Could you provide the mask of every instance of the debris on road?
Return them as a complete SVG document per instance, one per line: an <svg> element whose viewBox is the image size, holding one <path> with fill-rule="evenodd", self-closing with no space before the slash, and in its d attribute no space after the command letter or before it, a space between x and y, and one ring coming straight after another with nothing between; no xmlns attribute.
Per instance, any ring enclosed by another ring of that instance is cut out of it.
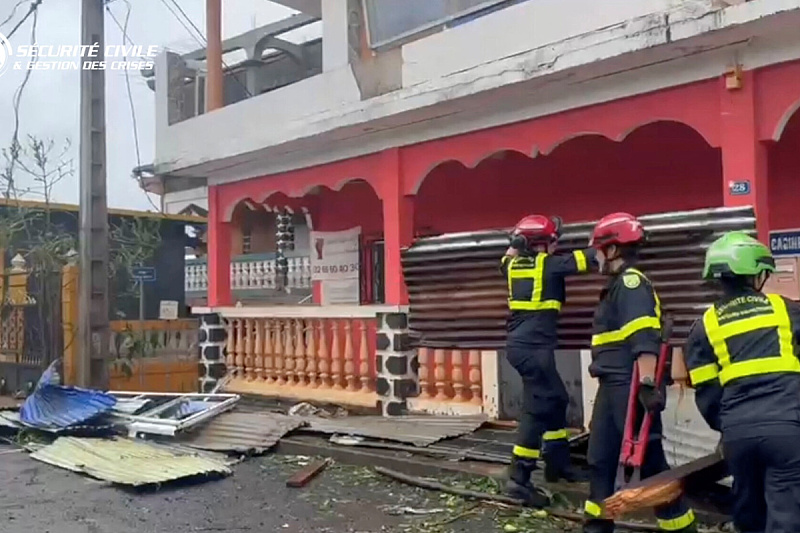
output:
<svg viewBox="0 0 800 533"><path fill-rule="evenodd" d="M119 411L114 412L114 418L128 429L129 436L134 437L140 434L157 435L170 437L206 422L220 414L232 409L240 399L240 395L232 394L170 393L150 393L113 391L109 393L119 400L131 402L135 401L150 400L144 406L151 407L143 412L136 410L133 414Z"/></svg>
<svg viewBox="0 0 800 533"><path fill-rule="evenodd" d="M375 472L400 482L417 487L441 492L479 501L492 502L517 507L523 507L523 502L507 496L449 486L435 481L405 474L381 467L376 467ZM583 515L578 513L549 508L541 511L547 513L543 517L551 517L581 523L584 519ZM617 529L639 532L656 532L661 531L657 525L622 522L616 522Z"/></svg>
<svg viewBox="0 0 800 533"><path fill-rule="evenodd" d="M419 447L424 447L445 439L461 436L476 431L489 419L486 415L470 416L438 416L422 415L420 416L395 416L391 417L373 416L355 416L325 419L316 417L307 417L308 426L304 431L319 433L358 436L412 444Z"/></svg>
<svg viewBox="0 0 800 533"><path fill-rule="evenodd" d="M305 486L323 471L332 463L331 459L328 458L316 461L306 466L298 471L287 480L286 486L292 488L301 488Z"/></svg>
<svg viewBox="0 0 800 533"><path fill-rule="evenodd" d="M413 515L418 516L443 513L448 510L444 508L423 509L406 506L390 505L392 506L385 506L381 507L381 510L392 516Z"/></svg>
<svg viewBox="0 0 800 533"><path fill-rule="evenodd" d="M48 464L121 485L138 486L163 483L196 476L229 475L232 471L223 459L210 454L173 446L160 445L122 438L103 439L60 437L54 443L39 448L31 454L32 458Z"/></svg>
<svg viewBox="0 0 800 533"><path fill-rule="evenodd" d="M193 431L185 433L178 441L185 445L195 448L221 452L234 452L252 454L262 453L276 445L281 438L290 432L307 424L304 420L298 418L276 413L251 413L229 412L220 415Z"/></svg>
<svg viewBox="0 0 800 533"><path fill-rule="evenodd" d="M57 366L61 360L55 360L42 375L32 394L25 401L20 409L20 422L26 426L47 431L61 431L84 424L109 411L113 408L117 401L115 397L104 392L60 385L60 377L57 371Z"/></svg>

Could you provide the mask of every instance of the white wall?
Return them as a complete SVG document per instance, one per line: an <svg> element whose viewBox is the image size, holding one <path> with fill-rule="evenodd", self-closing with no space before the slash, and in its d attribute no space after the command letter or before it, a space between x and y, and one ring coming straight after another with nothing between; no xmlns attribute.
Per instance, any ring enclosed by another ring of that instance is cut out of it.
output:
<svg viewBox="0 0 800 533"><path fill-rule="evenodd" d="M323 28L323 71L330 71L345 67L349 64L348 21L348 0L326 0L322 2Z"/></svg>
<svg viewBox="0 0 800 533"><path fill-rule="evenodd" d="M628 21L645 15L654 14L661 16L678 5L710 6L712 0L633 0L604 2L596 0L536 0L521 3L495 12L470 22L410 43L403 47L403 86L407 87L523 52Z"/></svg>

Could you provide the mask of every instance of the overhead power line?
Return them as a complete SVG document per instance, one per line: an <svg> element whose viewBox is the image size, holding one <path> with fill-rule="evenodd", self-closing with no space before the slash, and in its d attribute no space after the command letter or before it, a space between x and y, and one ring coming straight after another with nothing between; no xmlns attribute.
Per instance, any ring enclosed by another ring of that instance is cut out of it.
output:
<svg viewBox="0 0 800 533"><path fill-rule="evenodd" d="M6 37L9 41L14 34L25 22L32 14L36 18L36 13L38 8L41 4L43 0L34 0L31 4L29 10L26 14L14 27L5 37ZM17 4L12 12L12 18L16 9L19 4Z"/></svg>

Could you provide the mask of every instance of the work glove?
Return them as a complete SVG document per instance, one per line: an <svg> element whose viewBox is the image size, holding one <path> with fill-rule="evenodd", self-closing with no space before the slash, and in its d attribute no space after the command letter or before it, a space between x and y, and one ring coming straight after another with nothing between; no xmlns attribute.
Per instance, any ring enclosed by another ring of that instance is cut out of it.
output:
<svg viewBox="0 0 800 533"><path fill-rule="evenodd" d="M662 393L652 380L645 380L640 383L638 395L639 400L647 411L656 413L664 410L666 402Z"/></svg>
<svg viewBox="0 0 800 533"><path fill-rule="evenodd" d="M523 253L526 249L527 245L526 239L521 235L511 235L510 247L519 251Z"/></svg>

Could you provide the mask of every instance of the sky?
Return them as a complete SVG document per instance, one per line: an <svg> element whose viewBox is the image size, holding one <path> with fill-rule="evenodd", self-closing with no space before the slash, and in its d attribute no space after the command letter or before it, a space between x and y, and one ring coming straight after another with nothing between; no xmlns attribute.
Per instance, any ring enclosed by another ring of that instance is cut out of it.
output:
<svg viewBox="0 0 800 533"><path fill-rule="evenodd" d="M129 77L135 112L140 149L137 157L131 108L124 71L106 71L107 176L107 198L109 207L149 210L155 210L159 203L157 196L149 199L131 176L132 169L138 165L151 163L155 153L155 118L154 95L138 71L130 71ZM71 143L67 158L73 160L74 174L54 186L52 202L78 203L80 71L65 71L33 71L23 94L20 107L20 140L32 135L44 139L52 139L60 150L68 139ZM111 0L108 6L122 26L131 5L127 34L131 42L144 47L154 46L186 54L201 47L166 5L180 15L173 2L177 3L205 35L205 0L129 0ZM36 43L40 45L80 45L80 0L44 0L39 8ZM265 0L223 0L223 38L228 38L291 15L294 11ZM24 72L7 69L0 77L0 147L10 147L14 129L13 95L24 78ZM106 12L106 45L123 45L123 32ZM30 44L32 21L31 16L10 39L13 47ZM28 10L29 1L25 0L12 20L0 28L0 33L7 34ZM17 0L0 0L0 23L10 15ZM42 199L36 196L28 196L30 200Z"/></svg>

